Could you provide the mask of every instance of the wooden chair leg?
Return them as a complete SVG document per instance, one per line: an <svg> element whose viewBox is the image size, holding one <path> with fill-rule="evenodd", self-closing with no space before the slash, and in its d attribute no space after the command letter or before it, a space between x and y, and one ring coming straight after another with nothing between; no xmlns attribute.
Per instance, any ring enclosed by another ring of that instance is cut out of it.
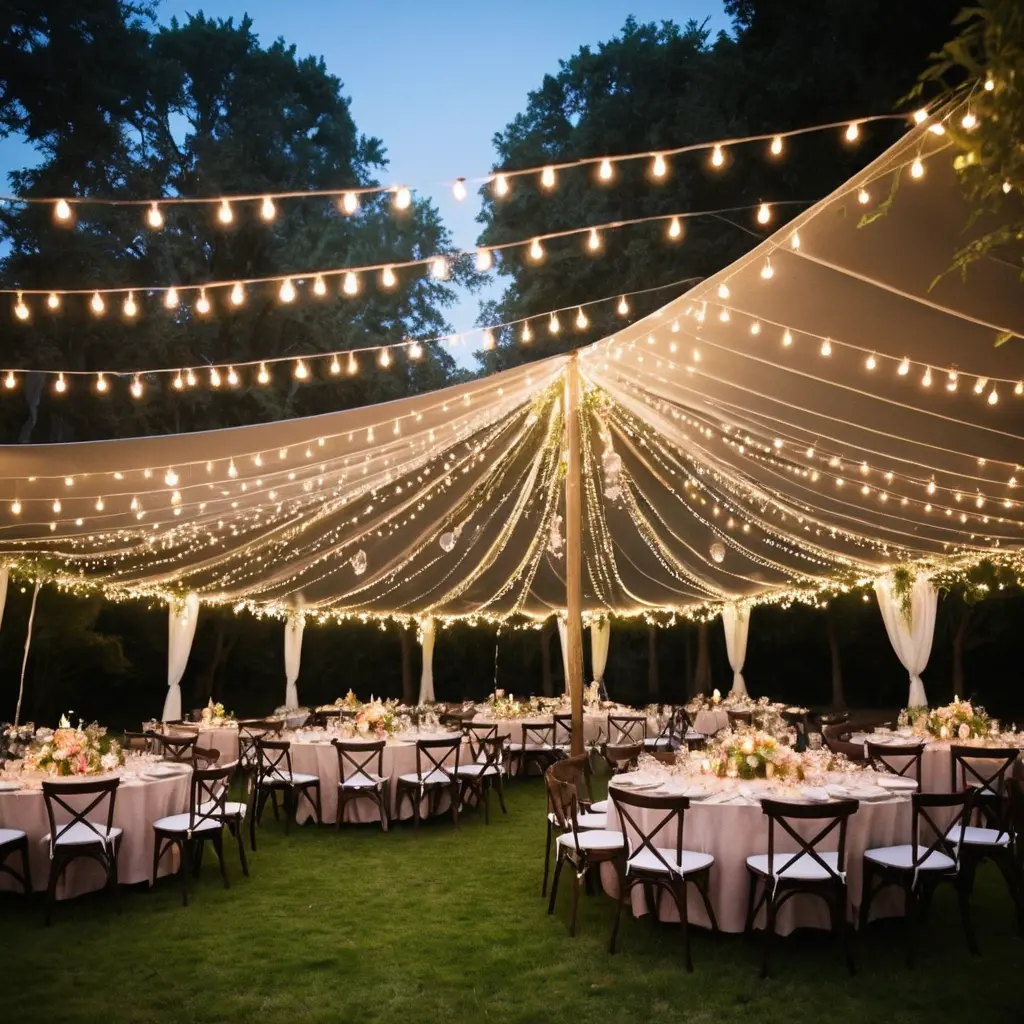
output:
<svg viewBox="0 0 1024 1024"><path fill-rule="evenodd" d="M226 866L226 861L223 846L223 830L212 835L212 842L219 861L220 871L224 884L225 889L230 887Z"/></svg>
<svg viewBox="0 0 1024 1024"><path fill-rule="evenodd" d="M550 865L552 830L552 825L549 817L547 821L543 881L542 879L542 897L546 895L549 875Z"/></svg>
<svg viewBox="0 0 1024 1024"><path fill-rule="evenodd" d="M557 852L555 866L551 884L551 889L548 908L548 914L550 915L554 913L558 884L562 867L565 860L565 857L560 847Z"/></svg>
<svg viewBox="0 0 1024 1024"><path fill-rule="evenodd" d="M243 838L242 819L237 820L234 830L242 869L244 877L249 877L249 872Z"/></svg>
<svg viewBox="0 0 1024 1024"><path fill-rule="evenodd" d="M580 876L579 871L574 864L573 877L573 885L570 918L570 927L569 931L570 937L575 937L580 888Z"/></svg>

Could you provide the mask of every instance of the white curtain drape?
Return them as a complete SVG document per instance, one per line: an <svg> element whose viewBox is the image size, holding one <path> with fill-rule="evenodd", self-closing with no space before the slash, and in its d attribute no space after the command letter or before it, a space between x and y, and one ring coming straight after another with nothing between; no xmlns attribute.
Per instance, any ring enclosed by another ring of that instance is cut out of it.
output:
<svg viewBox="0 0 1024 1024"><path fill-rule="evenodd" d="M0 624L1 626L5 607L9 578L9 568L5 565L0 568Z"/></svg>
<svg viewBox="0 0 1024 1024"><path fill-rule="evenodd" d="M568 657L567 634L567 620L559 615L556 619L560 641L563 665L565 693L569 694L569 672Z"/></svg>
<svg viewBox="0 0 1024 1024"><path fill-rule="evenodd" d="M300 613L289 617L285 624L284 651L284 659L286 679L286 685L285 706L290 709L298 708L297 680L300 672L302 641L304 631L305 617Z"/></svg>
<svg viewBox="0 0 1024 1024"><path fill-rule="evenodd" d="M592 669L593 679L600 684L601 690L604 691L604 674L607 662L610 640L610 618L592 618L590 626Z"/></svg>
<svg viewBox="0 0 1024 1024"><path fill-rule="evenodd" d="M419 620L419 636L422 652L422 665L419 695L419 703L423 704L435 701L432 663L434 646L436 634L436 623L434 617L425 617Z"/></svg>
<svg viewBox="0 0 1024 1024"><path fill-rule="evenodd" d="M908 707L927 707L927 698L921 675L928 662L932 645L937 607L937 591L927 576L918 574L911 589L910 618L908 622L898 599L894 596L891 579L880 579L875 581L875 593L889 639L897 656L909 675Z"/></svg>
<svg viewBox="0 0 1024 1024"><path fill-rule="evenodd" d="M168 601L169 613L168 654L168 691L163 710L162 717L164 721L175 720L182 718L180 681L184 673L194 637L198 615L199 605L198 595L191 593L182 601L173 600Z"/></svg>
<svg viewBox="0 0 1024 1024"><path fill-rule="evenodd" d="M724 606L722 616L728 660L734 674L732 687L730 693L739 696L747 696L747 690L742 672L747 645L749 624L749 607L742 604L729 603Z"/></svg>

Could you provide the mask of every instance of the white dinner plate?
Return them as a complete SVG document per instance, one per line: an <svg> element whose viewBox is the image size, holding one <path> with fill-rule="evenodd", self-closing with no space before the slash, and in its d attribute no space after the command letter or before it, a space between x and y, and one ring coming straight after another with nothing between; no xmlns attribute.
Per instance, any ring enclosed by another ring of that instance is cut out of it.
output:
<svg viewBox="0 0 1024 1024"><path fill-rule="evenodd" d="M893 796L891 792L879 786L871 785L862 785L849 788L849 795L851 798L863 801L870 801L887 799Z"/></svg>
<svg viewBox="0 0 1024 1024"><path fill-rule="evenodd" d="M798 788L797 791L802 798L807 801L813 803L824 803L828 802L830 798L830 794L825 788L819 787L804 786Z"/></svg>
<svg viewBox="0 0 1024 1024"><path fill-rule="evenodd" d="M918 786L915 780L901 776L893 775L888 776L884 775L879 775L875 781L875 785L890 791L916 791Z"/></svg>
<svg viewBox="0 0 1024 1024"><path fill-rule="evenodd" d="M11 792L20 790L21 787L19 783L12 781L4 781L0 781L0 792Z"/></svg>
<svg viewBox="0 0 1024 1024"><path fill-rule="evenodd" d="M610 781L614 785L629 789L649 789L661 786L662 782L646 776L634 775L620 775L615 777Z"/></svg>
<svg viewBox="0 0 1024 1024"><path fill-rule="evenodd" d="M149 779L164 779L177 777L181 771L167 767L155 767L141 773L141 777Z"/></svg>

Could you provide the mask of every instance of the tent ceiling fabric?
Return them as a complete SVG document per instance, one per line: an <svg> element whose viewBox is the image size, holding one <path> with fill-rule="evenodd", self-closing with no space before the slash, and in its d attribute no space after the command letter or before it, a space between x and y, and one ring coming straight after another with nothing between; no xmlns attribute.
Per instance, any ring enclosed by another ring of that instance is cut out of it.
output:
<svg viewBox="0 0 1024 1024"><path fill-rule="evenodd" d="M877 577L899 561L931 564L1019 550L1023 519L1016 485L1024 443L1024 398L1014 391L1024 371L1019 339L996 349L995 334L1009 330L1024 338L1024 292L1013 267L991 257L931 284L948 267L967 218L946 140L921 125L837 191L735 263L638 323L581 350L585 610L627 613L756 598L777 599L836 580ZM71 587L96 586L115 598L196 591L204 601L228 602L280 614L299 605L312 615L545 616L565 605L562 382L567 357L560 356L428 395L319 417L196 434L65 445L4 447L0 475L0 555L29 575L41 572ZM860 224L894 190L887 214ZM909 173L920 156L925 174Z"/></svg>

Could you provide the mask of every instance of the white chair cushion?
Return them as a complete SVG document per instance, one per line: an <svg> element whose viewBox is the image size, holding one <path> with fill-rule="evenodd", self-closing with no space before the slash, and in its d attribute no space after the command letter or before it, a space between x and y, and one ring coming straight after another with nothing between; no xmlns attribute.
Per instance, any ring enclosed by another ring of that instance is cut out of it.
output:
<svg viewBox="0 0 1024 1024"><path fill-rule="evenodd" d="M224 805L223 816L226 818L233 817L244 818L247 810L247 806L244 802L234 801L226 801ZM206 814L210 811L213 805L212 800L200 805L200 813Z"/></svg>
<svg viewBox="0 0 1024 1024"><path fill-rule="evenodd" d="M477 777L481 775L495 776L499 774L499 768L494 765L488 765L477 763L461 766L458 770L458 775L465 776Z"/></svg>
<svg viewBox="0 0 1024 1024"><path fill-rule="evenodd" d="M172 832L187 832L189 828L190 818L188 811L158 819L153 823L153 827L161 831ZM211 831L220 828L222 823L218 820L208 819L196 819L194 831Z"/></svg>
<svg viewBox="0 0 1024 1024"><path fill-rule="evenodd" d="M669 738L648 738L643 741L646 749L663 749L667 750L671 748L672 742Z"/></svg>
<svg viewBox="0 0 1024 1024"><path fill-rule="evenodd" d="M805 881L829 880L830 875L819 863L807 854L803 854L789 866L785 866L796 850L791 853L775 853L773 866L778 877L786 879ZM765 877L769 877L768 854L747 856L746 863L752 871ZM838 852L819 851L819 854L832 871L838 873Z"/></svg>
<svg viewBox="0 0 1024 1024"><path fill-rule="evenodd" d="M512 742L509 746L512 751L520 752L524 751L531 752L536 752L540 751L553 753L558 749L554 745L535 743L529 743L525 745L518 742Z"/></svg>
<svg viewBox="0 0 1024 1024"><path fill-rule="evenodd" d="M600 851L621 849L624 844L624 838L622 833L603 830L580 831L578 838L580 848L587 851ZM574 850L576 845L572 833L568 832L558 836L557 843Z"/></svg>
<svg viewBox="0 0 1024 1024"><path fill-rule="evenodd" d="M1010 838L1007 832L1000 833L998 829L971 826L967 826L964 830L963 840L965 845L979 845L999 847L1009 846ZM947 839L957 843L960 838L960 828L956 825L947 835Z"/></svg>
<svg viewBox="0 0 1024 1024"><path fill-rule="evenodd" d="M112 841L120 836L123 831L115 826L108 831L104 825L96 823L89 823L95 826L96 832L83 822L78 822L62 833L58 827L58 837L56 841L56 846L100 844L105 836L107 840ZM41 840L45 843L51 842L49 833Z"/></svg>
<svg viewBox="0 0 1024 1024"><path fill-rule="evenodd" d="M914 851L910 844L867 850L864 854L865 859L884 866L910 870L914 870ZM940 851L935 850L918 866L918 870L952 871L956 866L952 859ZM917 847L917 856L921 856L926 848Z"/></svg>
<svg viewBox="0 0 1024 1024"><path fill-rule="evenodd" d="M288 772L282 769L277 769L265 776L261 781L265 784L279 784L283 783L304 784L318 782L318 775L296 772Z"/></svg>
<svg viewBox="0 0 1024 1024"><path fill-rule="evenodd" d="M375 788L383 784L386 780L382 777L375 775L370 775L363 773L359 773L351 776L338 784L340 788L353 789L358 789Z"/></svg>
<svg viewBox="0 0 1024 1024"><path fill-rule="evenodd" d="M675 873L682 875L703 870L714 864L714 857L710 854L693 851L682 851L680 859L676 861L676 851L662 848L658 848L659 853L663 856ZM669 870L650 849L645 848L627 860L627 874L631 869L668 874Z"/></svg>
<svg viewBox="0 0 1024 1024"><path fill-rule="evenodd" d="M600 801L591 802L590 809L592 813L602 814L606 814L608 810L608 800L604 800Z"/></svg>
<svg viewBox="0 0 1024 1024"><path fill-rule="evenodd" d="M606 826L606 814L587 813L582 812L577 814L577 824L580 829L590 830L595 829L605 830ZM551 824L558 826L558 821L555 813L548 813L548 819Z"/></svg>
<svg viewBox="0 0 1024 1024"><path fill-rule="evenodd" d="M434 785L443 785L451 783L451 778L439 769L435 769L421 774L411 773L399 776L401 781L413 784Z"/></svg>
<svg viewBox="0 0 1024 1024"><path fill-rule="evenodd" d="M26 838L26 833L20 830L4 828L0 828L0 848L7 844L13 842Z"/></svg>

